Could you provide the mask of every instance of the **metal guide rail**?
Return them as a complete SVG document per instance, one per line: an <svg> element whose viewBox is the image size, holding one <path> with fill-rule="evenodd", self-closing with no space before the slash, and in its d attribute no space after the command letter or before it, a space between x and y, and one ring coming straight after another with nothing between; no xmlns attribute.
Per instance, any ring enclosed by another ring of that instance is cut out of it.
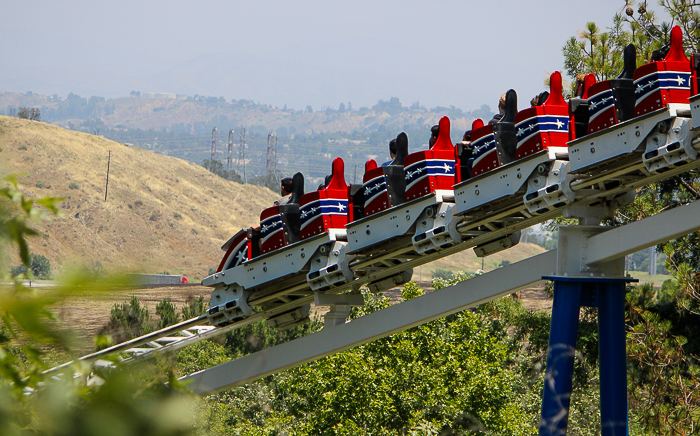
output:
<svg viewBox="0 0 700 436"><path fill-rule="evenodd" d="M520 230L562 215L575 216L577 206L598 211L599 218L610 218L616 209L632 201L636 189L700 167L697 151L700 147L699 131L693 130L693 119L687 105L683 108L667 107L569 143L568 150L552 147L454 186L454 193L442 192L430 194L349 224L346 240L322 235L254 260L260 262L249 270L261 275L274 272L275 265L281 265L281 274L256 286L245 289L239 286L233 269L214 274L203 281L216 287L212 299L217 295L244 298L247 314L242 310L240 300L231 307L233 314L218 326L202 326L213 318L210 313L83 357L82 360L95 361L108 354L125 352L126 362L132 362L181 348L263 319L281 329L292 327L308 320L308 309L316 294L358 293L361 285L377 292L408 281L413 268L470 248L482 257L508 248L518 243ZM308 265L314 263L327 267L336 265L341 274L332 286L314 290L308 273L322 269ZM700 120L700 103L692 113ZM620 135L626 135L628 139L620 142ZM567 159L578 155L576 163ZM347 270L353 274L347 279Z"/></svg>

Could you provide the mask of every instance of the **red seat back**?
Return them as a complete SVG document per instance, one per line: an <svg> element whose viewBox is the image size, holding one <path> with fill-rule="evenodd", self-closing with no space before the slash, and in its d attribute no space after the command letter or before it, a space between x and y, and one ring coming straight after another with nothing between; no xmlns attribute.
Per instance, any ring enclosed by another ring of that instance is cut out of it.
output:
<svg viewBox="0 0 700 436"><path fill-rule="evenodd" d="M321 233L335 229L344 229L348 221L349 202L348 197L348 188L344 176L344 161L339 157L332 162L331 179L325 189L305 194L301 197L299 208L300 212L300 239L303 240Z"/></svg>
<svg viewBox="0 0 700 436"><path fill-rule="evenodd" d="M264 254L287 245L282 218L279 205L262 210L260 217L261 232L260 245L260 250L261 254Z"/></svg>
<svg viewBox="0 0 700 436"><path fill-rule="evenodd" d="M449 118L445 116L439 121L439 134L436 142L430 150L409 154L404 161L406 188L405 200L409 201L437 190L453 190L455 171L455 153L450 136L450 123Z"/></svg>
<svg viewBox="0 0 700 436"><path fill-rule="evenodd" d="M473 122L472 129L472 150L474 160L472 166L472 178L493 169L499 166L498 153L491 124L485 125L481 119L478 119Z"/></svg>
<svg viewBox="0 0 700 436"><path fill-rule="evenodd" d="M368 160L365 166L365 173L363 177L364 205L364 216L369 216L386 209L390 207L390 203L385 174L382 167L378 167L375 160Z"/></svg>
<svg viewBox="0 0 700 436"><path fill-rule="evenodd" d="M560 72L554 72L550 78L550 94L544 104L526 109L517 113L515 118L517 142L516 159L522 158L552 146L565 147L569 137L569 108L562 94L562 80Z"/></svg>
<svg viewBox="0 0 700 436"><path fill-rule="evenodd" d="M219 272L238 266L247 260L251 258L250 252L249 241L247 235L247 230L243 229L236 233L222 248L227 251L216 271Z"/></svg>
<svg viewBox="0 0 700 436"><path fill-rule="evenodd" d="M691 64L684 52L683 47L682 32L679 26L672 28L669 52L663 60L648 63L636 69L634 76L634 81L636 89L636 96L635 117L664 107L670 103L688 104L688 99L691 94Z"/></svg>

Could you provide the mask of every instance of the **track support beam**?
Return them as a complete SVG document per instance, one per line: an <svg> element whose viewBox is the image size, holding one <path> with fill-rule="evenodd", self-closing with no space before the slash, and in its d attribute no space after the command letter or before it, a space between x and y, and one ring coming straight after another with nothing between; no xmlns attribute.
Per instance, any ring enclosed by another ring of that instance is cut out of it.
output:
<svg viewBox="0 0 700 436"><path fill-rule="evenodd" d="M555 271L556 249L519 262L515 263L480 276L362 317L348 323L335 325L331 328L325 328L319 332L234 360L180 379L185 382L190 382L190 387L196 394L205 395L245 384L266 376L316 360L372 341L481 304L542 281L542 277Z"/></svg>
<svg viewBox="0 0 700 436"><path fill-rule="evenodd" d="M594 238L609 238L615 242L615 235L627 233L620 229L611 230L606 226L560 226L557 266L557 275L545 278L554 282L554 295L540 425L540 436L552 436L566 434L568 425L580 308L586 306L598 308L601 430L603 436L626 435L628 426L627 406L626 341L624 304L626 282L637 281L624 276L624 259L618 256L604 262L590 263L590 241ZM593 249L593 257L600 258L594 254L605 249L599 246ZM619 252L621 247L615 246L609 250Z"/></svg>

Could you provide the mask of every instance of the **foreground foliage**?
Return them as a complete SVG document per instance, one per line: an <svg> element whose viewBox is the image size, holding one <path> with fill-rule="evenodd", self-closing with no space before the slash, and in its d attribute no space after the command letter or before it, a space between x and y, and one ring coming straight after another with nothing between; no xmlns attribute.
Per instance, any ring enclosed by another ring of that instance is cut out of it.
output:
<svg viewBox="0 0 700 436"><path fill-rule="evenodd" d="M504 435L535 434L535 422L528 413L533 405L524 403L523 399L534 400L537 396L529 395L530 386L515 367L515 361L509 356L510 344L503 324L476 313L466 311L291 370L259 382L207 398L209 406L205 412L206 430L212 434L416 434L456 434L476 432L491 432ZM365 294L366 304L352 313L353 319L385 308L390 304L388 298ZM422 290L411 282L402 293L405 300L422 295Z"/></svg>
<svg viewBox="0 0 700 436"><path fill-rule="evenodd" d="M58 353L58 359L76 358L71 351L70 335L57 329L51 306L66 296L73 286L64 286L54 292L48 291L37 294L35 289L24 288L18 280L13 285L0 290L0 428L2 436L26 435L120 435L186 435L194 433L191 397L179 393L177 381L167 372L146 385L121 369L116 361L116 370L105 372L84 363L75 363L51 375L43 373L49 366L50 353ZM33 200L26 198L18 189L16 179L12 176L5 179L9 184L0 189L0 236L3 249L17 247L23 265L29 270L32 263L26 238L37 234L31 227L31 221L46 219L46 210L58 214L56 203L61 199L47 198ZM75 373L89 374L94 371L90 377L74 377ZM165 388L163 382L171 379L171 388Z"/></svg>

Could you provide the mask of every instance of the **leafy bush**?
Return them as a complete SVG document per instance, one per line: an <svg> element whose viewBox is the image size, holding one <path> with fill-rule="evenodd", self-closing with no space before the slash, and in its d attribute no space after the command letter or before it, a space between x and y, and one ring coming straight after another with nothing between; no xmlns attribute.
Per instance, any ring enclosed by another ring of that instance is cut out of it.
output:
<svg viewBox="0 0 700 436"><path fill-rule="evenodd" d="M73 190L78 189L79 189L79 185L75 182L71 182L68 187Z"/></svg>
<svg viewBox="0 0 700 436"><path fill-rule="evenodd" d="M444 269L437 269L432 271L432 279L434 279L438 278L443 280L450 281L454 277L454 273L451 271Z"/></svg>
<svg viewBox="0 0 700 436"><path fill-rule="evenodd" d="M115 304L110 313L110 321L102 330L101 334L107 334L111 336L114 343L120 343L130 339L144 335L153 331L153 323L147 308L141 306L136 296L132 296L130 302L118 303Z"/></svg>
<svg viewBox="0 0 700 436"><path fill-rule="evenodd" d="M156 307L156 313L161 319L159 325L159 329L162 329L171 325L177 324L180 320L179 315L176 311L176 309L170 298L167 298L160 301Z"/></svg>
<svg viewBox="0 0 700 436"><path fill-rule="evenodd" d="M181 311L183 320L187 320L202 315L206 312L207 308L205 304L202 296L198 297L200 298L194 299L195 298L190 299L186 305L182 307Z"/></svg>

